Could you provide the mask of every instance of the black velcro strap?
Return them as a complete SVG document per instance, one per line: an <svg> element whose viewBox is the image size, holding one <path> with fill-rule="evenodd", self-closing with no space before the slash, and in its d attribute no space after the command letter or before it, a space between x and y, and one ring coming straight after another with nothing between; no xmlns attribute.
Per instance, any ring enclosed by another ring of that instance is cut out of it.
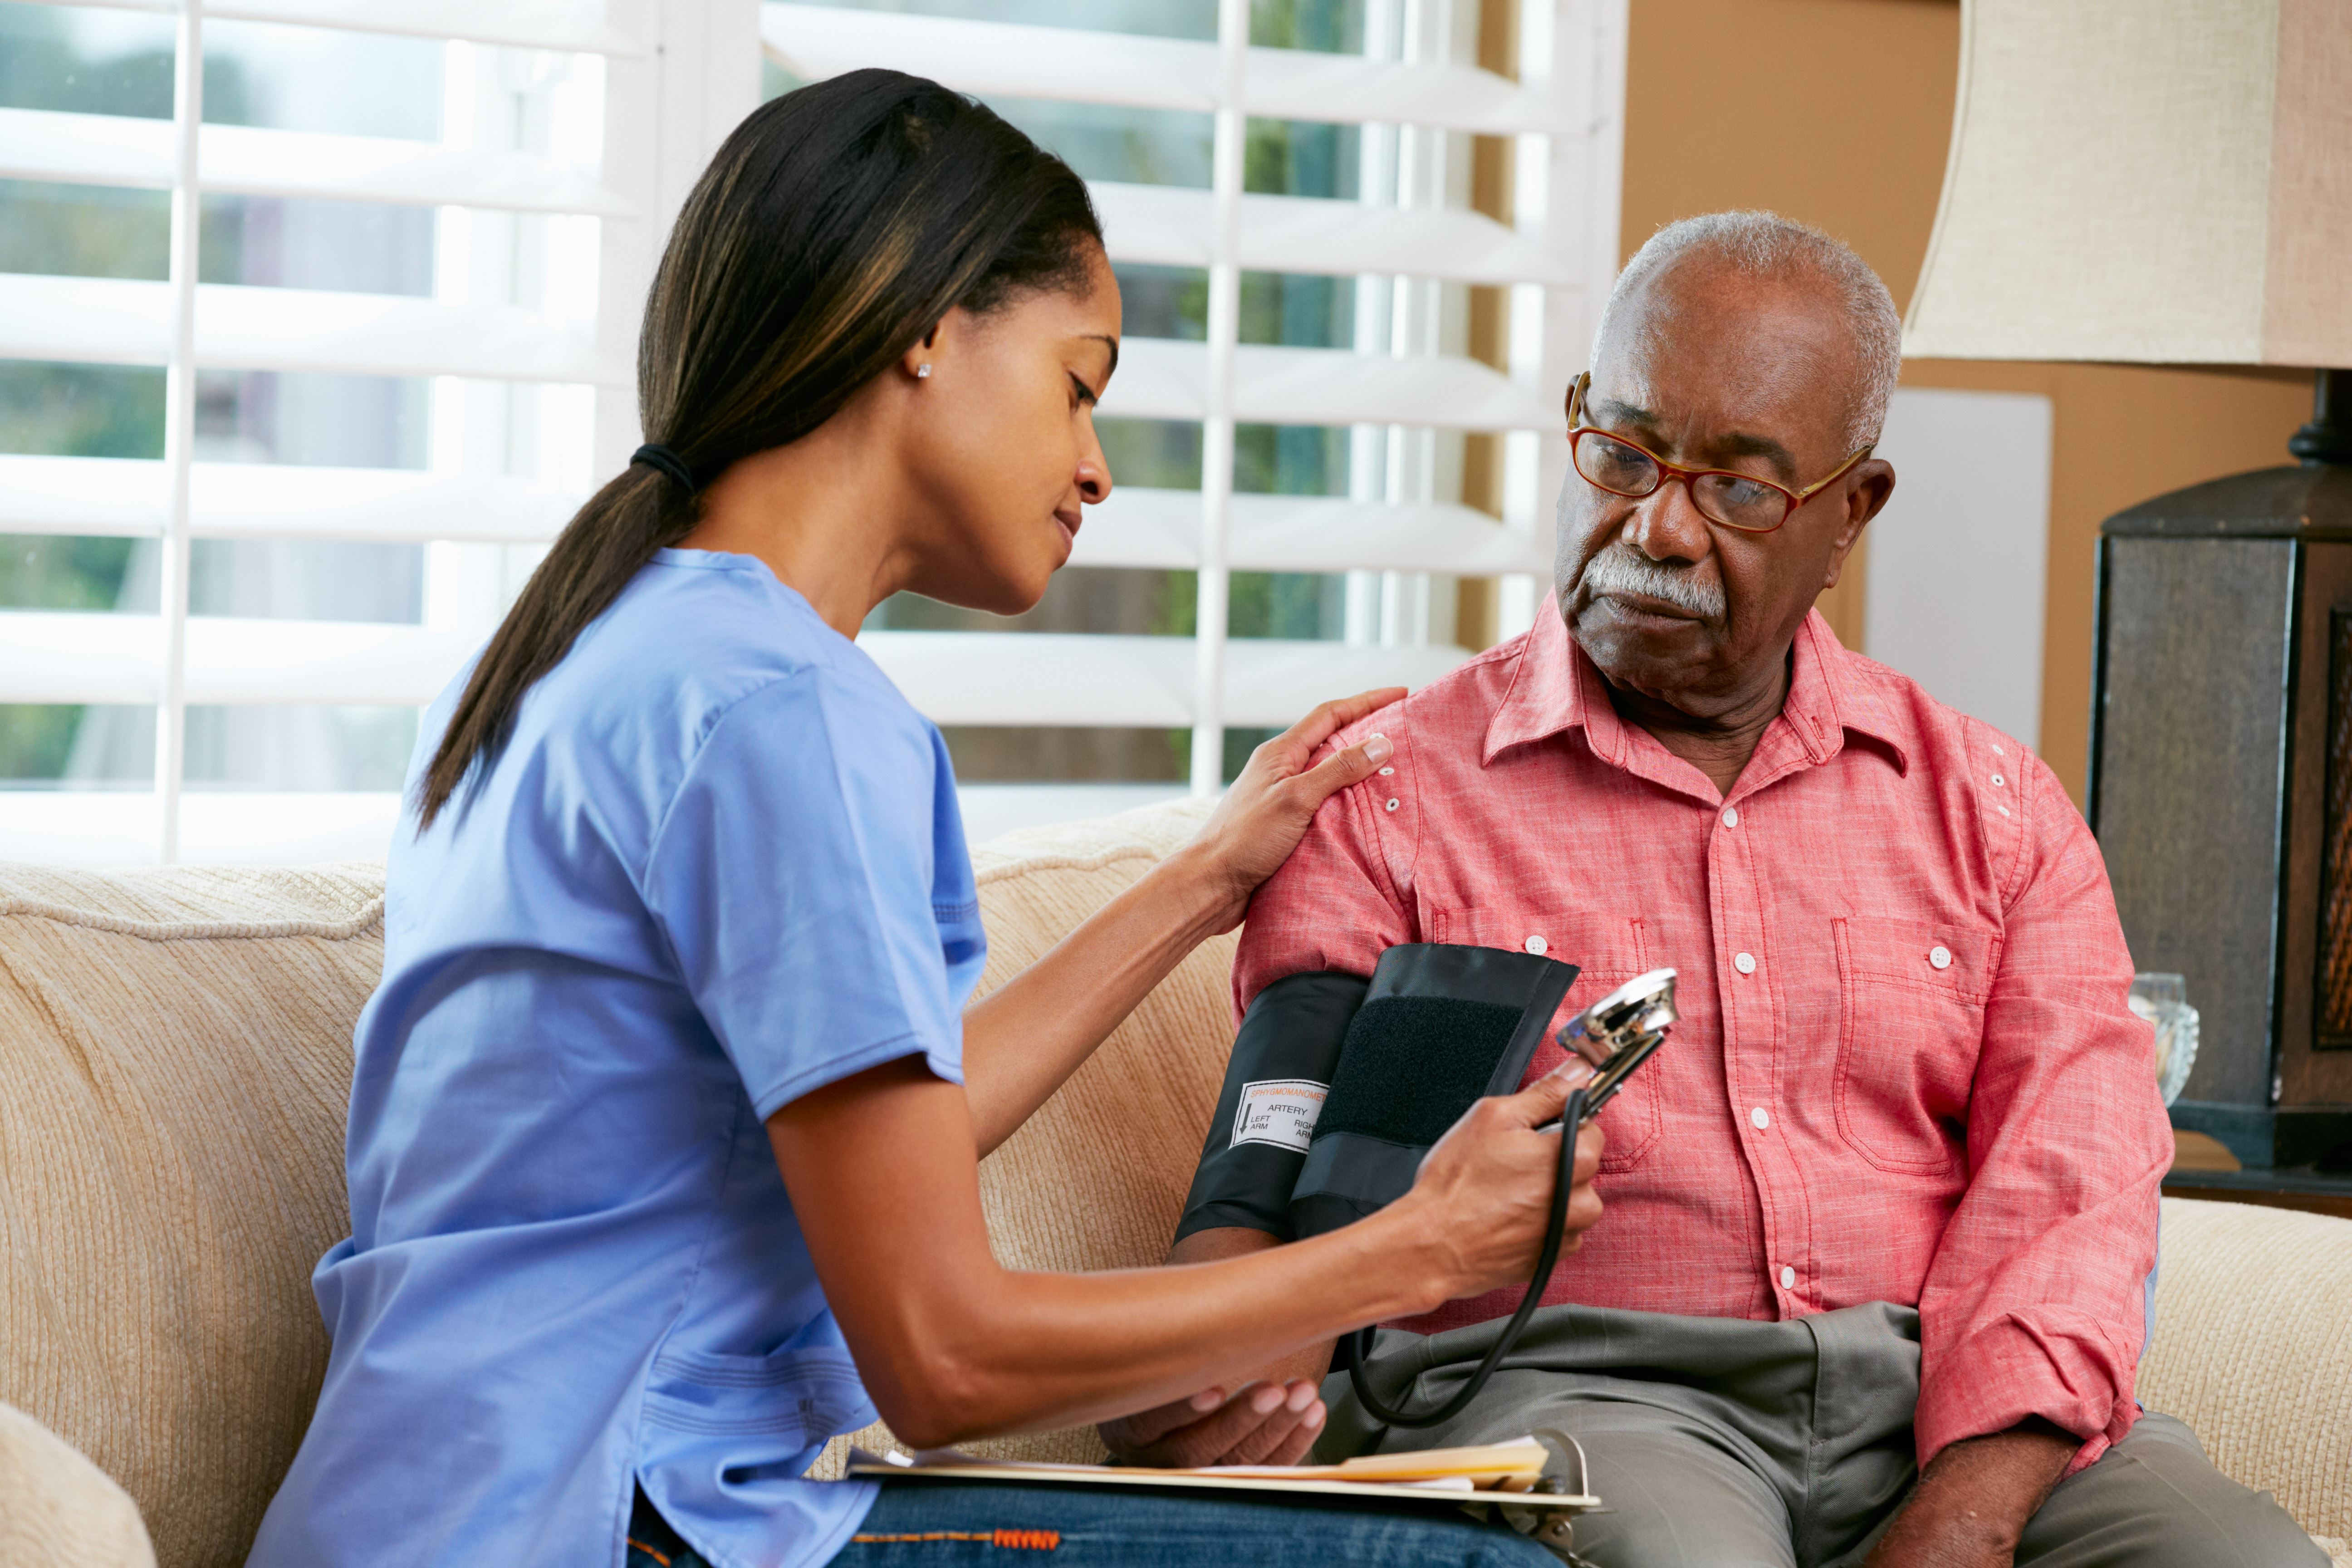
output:
<svg viewBox="0 0 2352 1568"><path fill-rule="evenodd" d="M1431 1145L1484 1093L1511 1045L1522 1016L1520 1008L1446 995L1391 994L1370 999L1357 1013L1345 1036L1339 1067L1315 1134L1362 1134L1401 1144Z"/></svg>
<svg viewBox="0 0 2352 1568"><path fill-rule="evenodd" d="M1244 1015L1175 1239L1211 1228L1243 1227L1293 1240L1289 1204L1307 1148L1307 1138L1354 1015L1365 997L1367 979L1334 971L1290 975L1261 991ZM1295 1107L1303 1111L1304 1128L1289 1114Z"/></svg>
<svg viewBox="0 0 2352 1568"><path fill-rule="evenodd" d="M1295 1237L1321 1234L1370 1215L1409 1191L1422 1156L1480 1097L1514 1093L1579 970L1573 965L1522 952L1451 944L1419 943L1396 946L1383 953L1362 1004L1346 1032L1329 1090L1288 1209Z"/></svg>

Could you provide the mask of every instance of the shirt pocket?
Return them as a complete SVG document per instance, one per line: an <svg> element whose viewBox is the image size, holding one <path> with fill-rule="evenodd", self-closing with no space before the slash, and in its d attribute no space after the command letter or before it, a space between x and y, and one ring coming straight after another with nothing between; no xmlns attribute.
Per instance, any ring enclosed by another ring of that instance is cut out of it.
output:
<svg viewBox="0 0 2352 1568"><path fill-rule="evenodd" d="M1958 1168L1965 1152L1967 1118L1997 942L1986 932L1910 921L1845 915L1832 920L1840 974L1841 1024L1833 1098L1840 1137L1863 1159L1884 1171L1912 1174L1946 1174Z"/></svg>
<svg viewBox="0 0 2352 1568"><path fill-rule="evenodd" d="M1532 1060L1529 1081L1560 1064L1568 1053L1555 1041L1559 1028L1586 1007L1653 966L1645 954L1643 922L1633 918L1573 911L1533 904L1494 904L1423 911L1432 941L1528 952L1540 950L1544 955L1580 967L1580 972ZM1595 1119L1606 1137L1601 1170L1612 1173L1631 1170L1643 1160L1662 1134L1663 1116L1655 1080L1658 1064L1652 1061L1630 1078Z"/></svg>

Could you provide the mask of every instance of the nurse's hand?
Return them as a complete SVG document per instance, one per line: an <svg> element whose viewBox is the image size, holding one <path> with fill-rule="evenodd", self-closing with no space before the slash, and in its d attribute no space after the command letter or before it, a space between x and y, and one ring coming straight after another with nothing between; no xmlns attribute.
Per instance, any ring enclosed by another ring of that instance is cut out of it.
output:
<svg viewBox="0 0 2352 1568"><path fill-rule="evenodd" d="M986 1154L1026 1120L1168 973L1205 939L1240 924L1255 889L1291 855L1320 805L1335 791L1374 774L1393 749L1378 734L1317 761L1315 754L1337 731L1405 696L1402 689L1387 689L1322 705L1290 730L1257 748L1250 763L1196 837L1129 886L1040 958L966 1011L963 1021L964 1088L980 1153Z"/></svg>
<svg viewBox="0 0 2352 1568"><path fill-rule="evenodd" d="M1592 1080L1593 1069L1573 1055L1517 1093L1477 1100L1423 1157L1412 1189L1373 1218L1413 1215L1451 1255L1450 1277L1469 1283L1456 1297L1523 1283L1540 1250L1556 1190L1560 1133L1556 1124L1574 1089ZM1602 1216L1602 1200L1593 1187L1606 1140L1600 1124L1589 1121L1576 1134L1561 1256L1580 1251L1582 1235Z"/></svg>
<svg viewBox="0 0 2352 1568"><path fill-rule="evenodd" d="M1316 762L1315 754L1336 731L1405 697L1405 688L1387 688L1322 704L1283 733L1259 745L1198 837L1179 855L1196 858L1224 893L1219 931L1240 924L1252 894L1291 855L1323 801L1340 789L1372 776L1394 751L1387 737L1377 733Z"/></svg>
<svg viewBox="0 0 2352 1568"><path fill-rule="evenodd" d="M1187 1399L1099 1424L1098 1431L1113 1455L1126 1464L1159 1468L1192 1468L1213 1465L1293 1465L1301 1461L1320 1434L1326 1415L1313 1380L1300 1379L1251 1383L1228 1398L1222 1388L1209 1388Z"/></svg>

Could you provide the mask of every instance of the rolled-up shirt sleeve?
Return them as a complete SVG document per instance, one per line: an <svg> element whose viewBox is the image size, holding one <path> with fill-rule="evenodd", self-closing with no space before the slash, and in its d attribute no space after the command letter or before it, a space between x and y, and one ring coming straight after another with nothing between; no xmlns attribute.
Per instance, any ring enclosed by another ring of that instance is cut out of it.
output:
<svg viewBox="0 0 2352 1568"><path fill-rule="evenodd" d="M2084 1440L2069 1473L2096 1459L2137 1417L2133 1382L2146 1331L2143 1287L2156 1258L2159 1184L2173 1153L2168 1121L2155 1085L2151 1028L2126 1005L2132 971L2098 846L2046 766L2029 758L2016 781L2028 827L2008 902L2000 955L1988 1001L1967 1126L1970 1182L1937 1245L1920 1300L1923 1371L1914 1432L1922 1466L1952 1442L1999 1432L2038 1415Z"/></svg>
<svg viewBox="0 0 2352 1568"><path fill-rule="evenodd" d="M1340 790L1325 800L1290 858L1258 889L1250 905L1232 974L1236 1021L1261 989L1291 974L1332 970L1368 977L1388 947L1419 939L1405 900L1394 884L1381 826L1369 816L1373 782L1402 794L1408 746L1402 735L1403 707L1386 709L1334 736L1315 756L1316 763L1378 731L1398 745L1392 763L1399 773Z"/></svg>

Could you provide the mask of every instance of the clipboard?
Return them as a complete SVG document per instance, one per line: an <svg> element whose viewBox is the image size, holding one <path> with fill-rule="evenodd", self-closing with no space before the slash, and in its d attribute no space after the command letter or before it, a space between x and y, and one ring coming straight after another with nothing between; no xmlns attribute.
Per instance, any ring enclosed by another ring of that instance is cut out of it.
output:
<svg viewBox="0 0 2352 1568"><path fill-rule="evenodd" d="M1163 1468L988 1459L949 1449L885 1457L853 1448L847 1468L849 1477L892 1482L952 1481L1140 1488L1213 1494L1276 1494L1362 1501L1404 1501L1454 1508L1491 1506L1504 1514L1546 1521L1598 1508L1601 1500L1590 1494L1582 1448L1564 1434L1546 1433L1562 1447L1549 1446L1531 1436L1507 1444L1361 1457L1331 1466L1253 1466ZM1573 1476L1550 1474L1556 1454L1565 1458Z"/></svg>

